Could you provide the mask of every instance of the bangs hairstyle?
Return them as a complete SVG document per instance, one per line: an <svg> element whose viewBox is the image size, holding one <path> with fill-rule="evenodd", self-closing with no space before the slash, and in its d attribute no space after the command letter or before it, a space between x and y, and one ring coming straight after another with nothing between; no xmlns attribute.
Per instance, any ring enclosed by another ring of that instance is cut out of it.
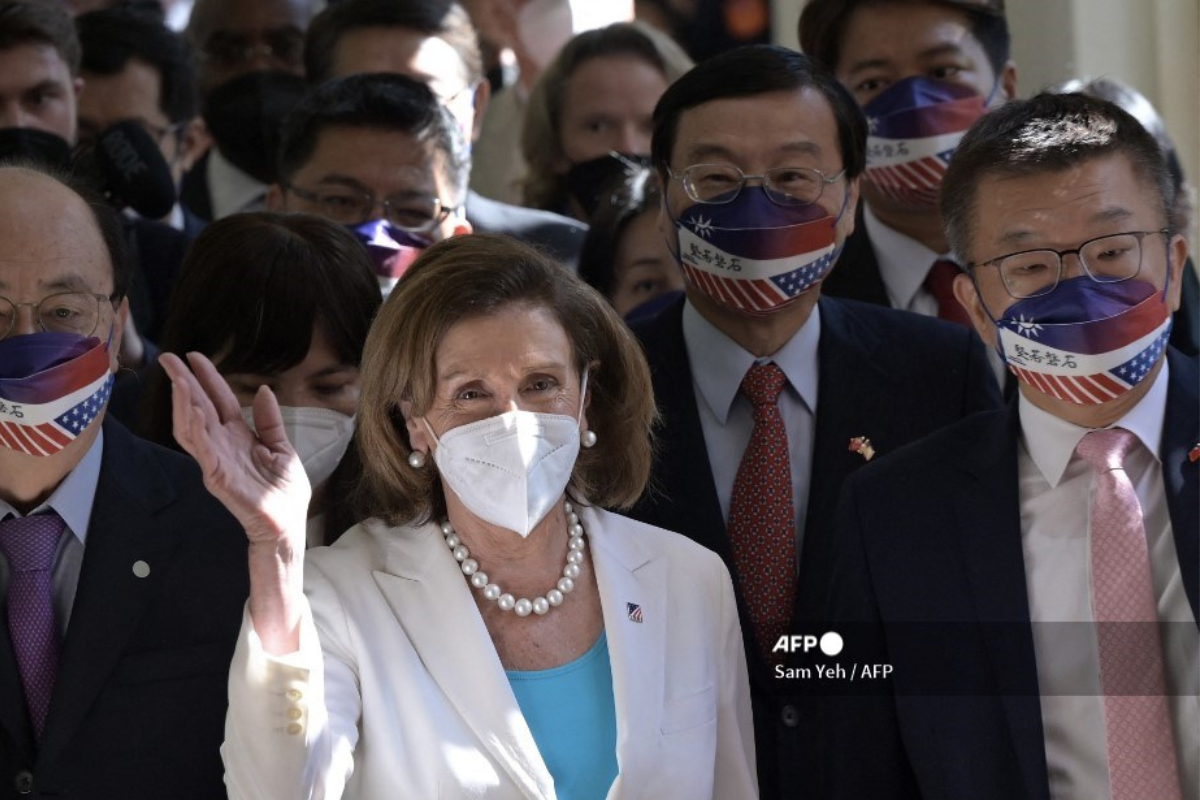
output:
<svg viewBox="0 0 1200 800"><path fill-rule="evenodd" d="M232 215L208 225L192 244L182 264L172 296L161 348L181 356L194 350L213 359L222 374L241 373L273 375L299 364L309 353L314 329L319 326L339 361L356 365L360 362L369 327L383 299L368 254L350 232L333 222L312 215L259 212ZM173 447L168 382L159 369L144 406L145 436Z"/></svg>
<svg viewBox="0 0 1200 800"><path fill-rule="evenodd" d="M569 41L541 75L530 93L523 124L521 146L528 167L524 190L524 205L558 212L566 205L568 197L563 177L557 171L557 165L566 159L561 142L561 116L567 93L567 82L580 66L590 60L602 57L631 57L641 59L662 73L668 86L692 68L693 62L680 46L664 34L645 23L614 23L603 28L583 32Z"/></svg>
<svg viewBox="0 0 1200 800"><path fill-rule="evenodd" d="M1157 142L1134 117L1111 102L1079 94L1041 94L1031 99L1006 103L982 117L959 143L944 178L940 206L950 246L960 257L969 258L975 200L982 179L993 176L1014 177L1061 172L1092 159L1117 154L1127 155L1137 178L1156 193L1164 227L1174 230L1175 185Z"/></svg>
<svg viewBox="0 0 1200 800"><path fill-rule="evenodd" d="M411 450L401 402L410 402L413 419L426 415L436 397L436 349L445 334L455 323L515 306L547 308L559 322L570 341L577 371L589 368L590 403L585 411L591 428L600 433L597 445L580 451L568 489L574 498L609 508L628 508L639 498L646 483L651 463L651 429L656 417L648 366L639 344L603 297L539 251L506 236L477 234L453 237L429 247L396 285L372 327L363 356L357 439L365 470L356 504L367 514L394 524L420 523L446 514L445 498L433 459L424 469L414 469L406 462Z"/></svg>
<svg viewBox="0 0 1200 800"><path fill-rule="evenodd" d="M857 10L881 6L916 5L936 6L959 12L966 18L970 32L983 49L997 78L1010 58L1011 41L1002 0L809 0L800 15L798 34L801 51L833 70L838 69L843 36L849 20Z"/></svg>

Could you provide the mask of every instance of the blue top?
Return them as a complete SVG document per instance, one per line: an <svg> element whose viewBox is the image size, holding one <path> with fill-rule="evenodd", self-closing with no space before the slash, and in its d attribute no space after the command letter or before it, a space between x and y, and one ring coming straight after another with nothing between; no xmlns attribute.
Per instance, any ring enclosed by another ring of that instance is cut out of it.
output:
<svg viewBox="0 0 1200 800"><path fill-rule="evenodd" d="M511 687L535 741L553 779L558 800L603 800L618 773L616 754L616 720L611 668L606 636L603 631L596 643L580 658L559 667L537 671L506 671Z"/></svg>

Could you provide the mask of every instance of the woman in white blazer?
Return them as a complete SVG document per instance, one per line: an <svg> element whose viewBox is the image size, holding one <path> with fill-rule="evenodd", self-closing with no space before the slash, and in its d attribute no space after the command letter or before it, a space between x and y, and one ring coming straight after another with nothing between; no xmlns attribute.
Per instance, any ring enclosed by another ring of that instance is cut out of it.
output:
<svg viewBox="0 0 1200 800"><path fill-rule="evenodd" d="M648 368L637 344L604 299L539 253L505 237L465 236L431 246L396 287L372 327L363 358L358 440L365 468L360 500L367 519L331 546L303 553L305 483L267 388L254 399L255 436L245 425L231 393L206 359L188 354L194 374L172 356L163 362L174 383L175 436L200 461L209 487L243 523L250 541L251 594L230 678L230 704L223 755L231 798L456 798L740 800L757 797L749 697L742 639L729 575L718 557L684 538L600 509L629 506L646 487L654 410Z"/></svg>

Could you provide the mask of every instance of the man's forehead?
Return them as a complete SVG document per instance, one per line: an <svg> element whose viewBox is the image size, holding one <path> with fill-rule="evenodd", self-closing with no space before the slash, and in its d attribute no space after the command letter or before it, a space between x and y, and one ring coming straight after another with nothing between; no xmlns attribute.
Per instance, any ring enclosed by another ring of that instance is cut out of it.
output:
<svg viewBox="0 0 1200 800"><path fill-rule="evenodd" d="M837 122L829 101L817 90L811 87L738 97L714 99L681 112L674 150L681 154L689 150L722 147L733 149L754 145L779 151L818 155L826 149L835 150L838 139Z"/></svg>
<svg viewBox="0 0 1200 800"><path fill-rule="evenodd" d="M311 2L306 0L228 0L211 0L206 14L208 29L203 33L206 37L218 33L247 34L288 27L295 27L303 31L307 26L311 15Z"/></svg>

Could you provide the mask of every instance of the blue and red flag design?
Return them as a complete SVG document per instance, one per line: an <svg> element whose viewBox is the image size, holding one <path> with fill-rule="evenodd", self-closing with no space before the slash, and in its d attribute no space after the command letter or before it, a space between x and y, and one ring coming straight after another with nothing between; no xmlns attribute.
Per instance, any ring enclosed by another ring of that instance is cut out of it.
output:
<svg viewBox="0 0 1200 800"><path fill-rule="evenodd" d="M643 612L641 606L635 603L627 602L627 611L628 619L636 623L643 623Z"/></svg>
<svg viewBox="0 0 1200 800"><path fill-rule="evenodd" d="M106 407L113 381L106 345L97 338L85 340L86 351L22 379L0 379L0 444L17 451L36 456L53 455L71 443Z"/></svg>
<svg viewBox="0 0 1200 800"><path fill-rule="evenodd" d="M985 100L968 87L945 82L922 79L899 82L865 106L869 128L866 177L880 191L897 201L907 204L931 205L936 203L944 173L959 142L970 127L985 112Z"/></svg>
<svg viewBox="0 0 1200 800"><path fill-rule="evenodd" d="M1018 378L1057 399L1080 404L1107 402L1128 391L1144 379L1161 357L1170 335L1171 319L1158 290L1144 281L1126 281L1113 284L1092 284L1087 299L1089 322L1055 322L1055 314L1020 314L998 320L1000 343L1010 369ZM1069 314L1077 303L1058 303L1059 310ZM1059 286L1052 295L1034 299L1042 302L1068 287L1069 281ZM1019 306L1032 310L1030 301L1023 301ZM1083 276L1072 281L1091 281Z"/></svg>

